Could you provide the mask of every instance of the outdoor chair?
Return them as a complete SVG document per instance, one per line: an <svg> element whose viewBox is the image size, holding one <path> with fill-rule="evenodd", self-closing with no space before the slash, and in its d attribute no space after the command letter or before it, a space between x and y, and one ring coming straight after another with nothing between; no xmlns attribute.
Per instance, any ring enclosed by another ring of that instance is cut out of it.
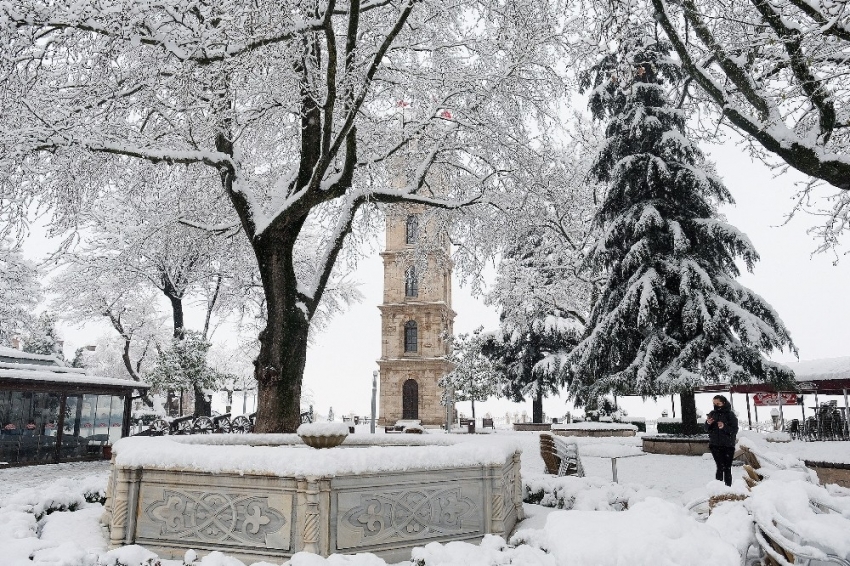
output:
<svg viewBox="0 0 850 566"><path fill-rule="evenodd" d="M584 472L578 450L578 445L573 442L568 442L560 438L544 432L540 437L540 450L541 456L544 461L545 469L546 473L559 476L574 475L580 477L584 477Z"/></svg>
<svg viewBox="0 0 850 566"><path fill-rule="evenodd" d="M484 428L488 428L488 427L495 430L494 422L495 421L491 418L484 417L482 420L482 429Z"/></svg>
<svg viewBox="0 0 850 566"><path fill-rule="evenodd" d="M756 540L761 550L765 555L765 564L773 566L786 566L798 564L809 566L819 566L829 564L837 564L845 566L850 566L850 557L843 557L836 554L830 549L817 546L801 537L796 530L791 522L777 515L774 519L769 521L759 516L754 516Z"/></svg>

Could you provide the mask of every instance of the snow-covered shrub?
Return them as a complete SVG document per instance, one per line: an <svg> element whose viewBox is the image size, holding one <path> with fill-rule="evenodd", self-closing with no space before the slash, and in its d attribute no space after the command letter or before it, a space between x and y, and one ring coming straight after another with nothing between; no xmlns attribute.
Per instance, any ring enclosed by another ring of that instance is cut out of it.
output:
<svg viewBox="0 0 850 566"><path fill-rule="evenodd" d="M523 478L523 503L530 503L552 508L569 510L573 509L588 510L624 510L628 508L631 501L635 501L639 491L638 486L607 482L598 478L569 476L556 477L544 475Z"/></svg>
<svg viewBox="0 0 850 566"><path fill-rule="evenodd" d="M96 477L82 483L68 478L61 478L45 488L39 489L32 488L21 490L7 500L5 504L19 505L34 515L38 521L45 516L58 511L75 511L86 503L105 503L105 495L102 479Z"/></svg>
<svg viewBox="0 0 850 566"><path fill-rule="evenodd" d="M661 434L683 435L681 419L675 418L662 418L657 420L657 432Z"/></svg>
<svg viewBox="0 0 850 566"><path fill-rule="evenodd" d="M645 417L634 417L624 416L616 420L618 422L635 425L639 432L646 432L646 421Z"/></svg>

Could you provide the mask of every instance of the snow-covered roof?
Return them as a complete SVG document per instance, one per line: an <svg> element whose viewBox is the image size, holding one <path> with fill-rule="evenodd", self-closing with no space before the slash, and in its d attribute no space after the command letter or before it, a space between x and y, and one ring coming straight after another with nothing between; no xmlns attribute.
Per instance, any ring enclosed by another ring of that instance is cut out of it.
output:
<svg viewBox="0 0 850 566"><path fill-rule="evenodd" d="M795 372L796 381L800 382L824 380L831 380L850 379L850 357L838 357L825 359L809 360L783 364Z"/></svg>
<svg viewBox="0 0 850 566"><path fill-rule="evenodd" d="M27 382L37 381L85 386L85 385L136 388L146 389L150 387L148 384L128 379L95 376L79 372L77 368L70 368L59 366L34 366L27 364L14 364L2 363L0 367L0 379ZM9 366L21 366L14 369Z"/></svg>
<svg viewBox="0 0 850 566"><path fill-rule="evenodd" d="M53 356L34 354L8 347L0 346L0 357L43 362L47 362L57 366L65 366L62 362ZM38 365L44 365L43 363Z"/></svg>

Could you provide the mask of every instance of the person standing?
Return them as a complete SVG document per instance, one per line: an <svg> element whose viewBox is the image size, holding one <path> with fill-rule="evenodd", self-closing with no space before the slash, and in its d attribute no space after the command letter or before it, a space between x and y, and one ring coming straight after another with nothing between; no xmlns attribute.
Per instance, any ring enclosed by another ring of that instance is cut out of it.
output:
<svg viewBox="0 0 850 566"><path fill-rule="evenodd" d="M739 428L738 420L726 398L720 394L713 398L714 408L709 414L705 422L705 428L709 435L709 447L716 465L716 479L723 482L730 487L732 482L731 468L735 450L736 436Z"/></svg>

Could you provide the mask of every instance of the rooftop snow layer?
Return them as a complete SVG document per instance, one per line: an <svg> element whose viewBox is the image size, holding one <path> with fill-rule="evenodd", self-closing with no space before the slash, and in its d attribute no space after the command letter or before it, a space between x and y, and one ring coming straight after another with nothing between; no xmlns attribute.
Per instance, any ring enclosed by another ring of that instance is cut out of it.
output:
<svg viewBox="0 0 850 566"><path fill-rule="evenodd" d="M36 381L88 385L94 385L117 386L139 388L150 388L148 384L127 379L104 377L82 374L75 371L66 371L74 368L43 366L38 366L39 370L27 369L11 369L7 367L0 367L0 379L9 379L23 381Z"/></svg>
<svg viewBox="0 0 850 566"><path fill-rule="evenodd" d="M793 370L797 381L808 381L850 379L850 357L837 357L824 359L810 360L791 363L784 363L788 368Z"/></svg>

